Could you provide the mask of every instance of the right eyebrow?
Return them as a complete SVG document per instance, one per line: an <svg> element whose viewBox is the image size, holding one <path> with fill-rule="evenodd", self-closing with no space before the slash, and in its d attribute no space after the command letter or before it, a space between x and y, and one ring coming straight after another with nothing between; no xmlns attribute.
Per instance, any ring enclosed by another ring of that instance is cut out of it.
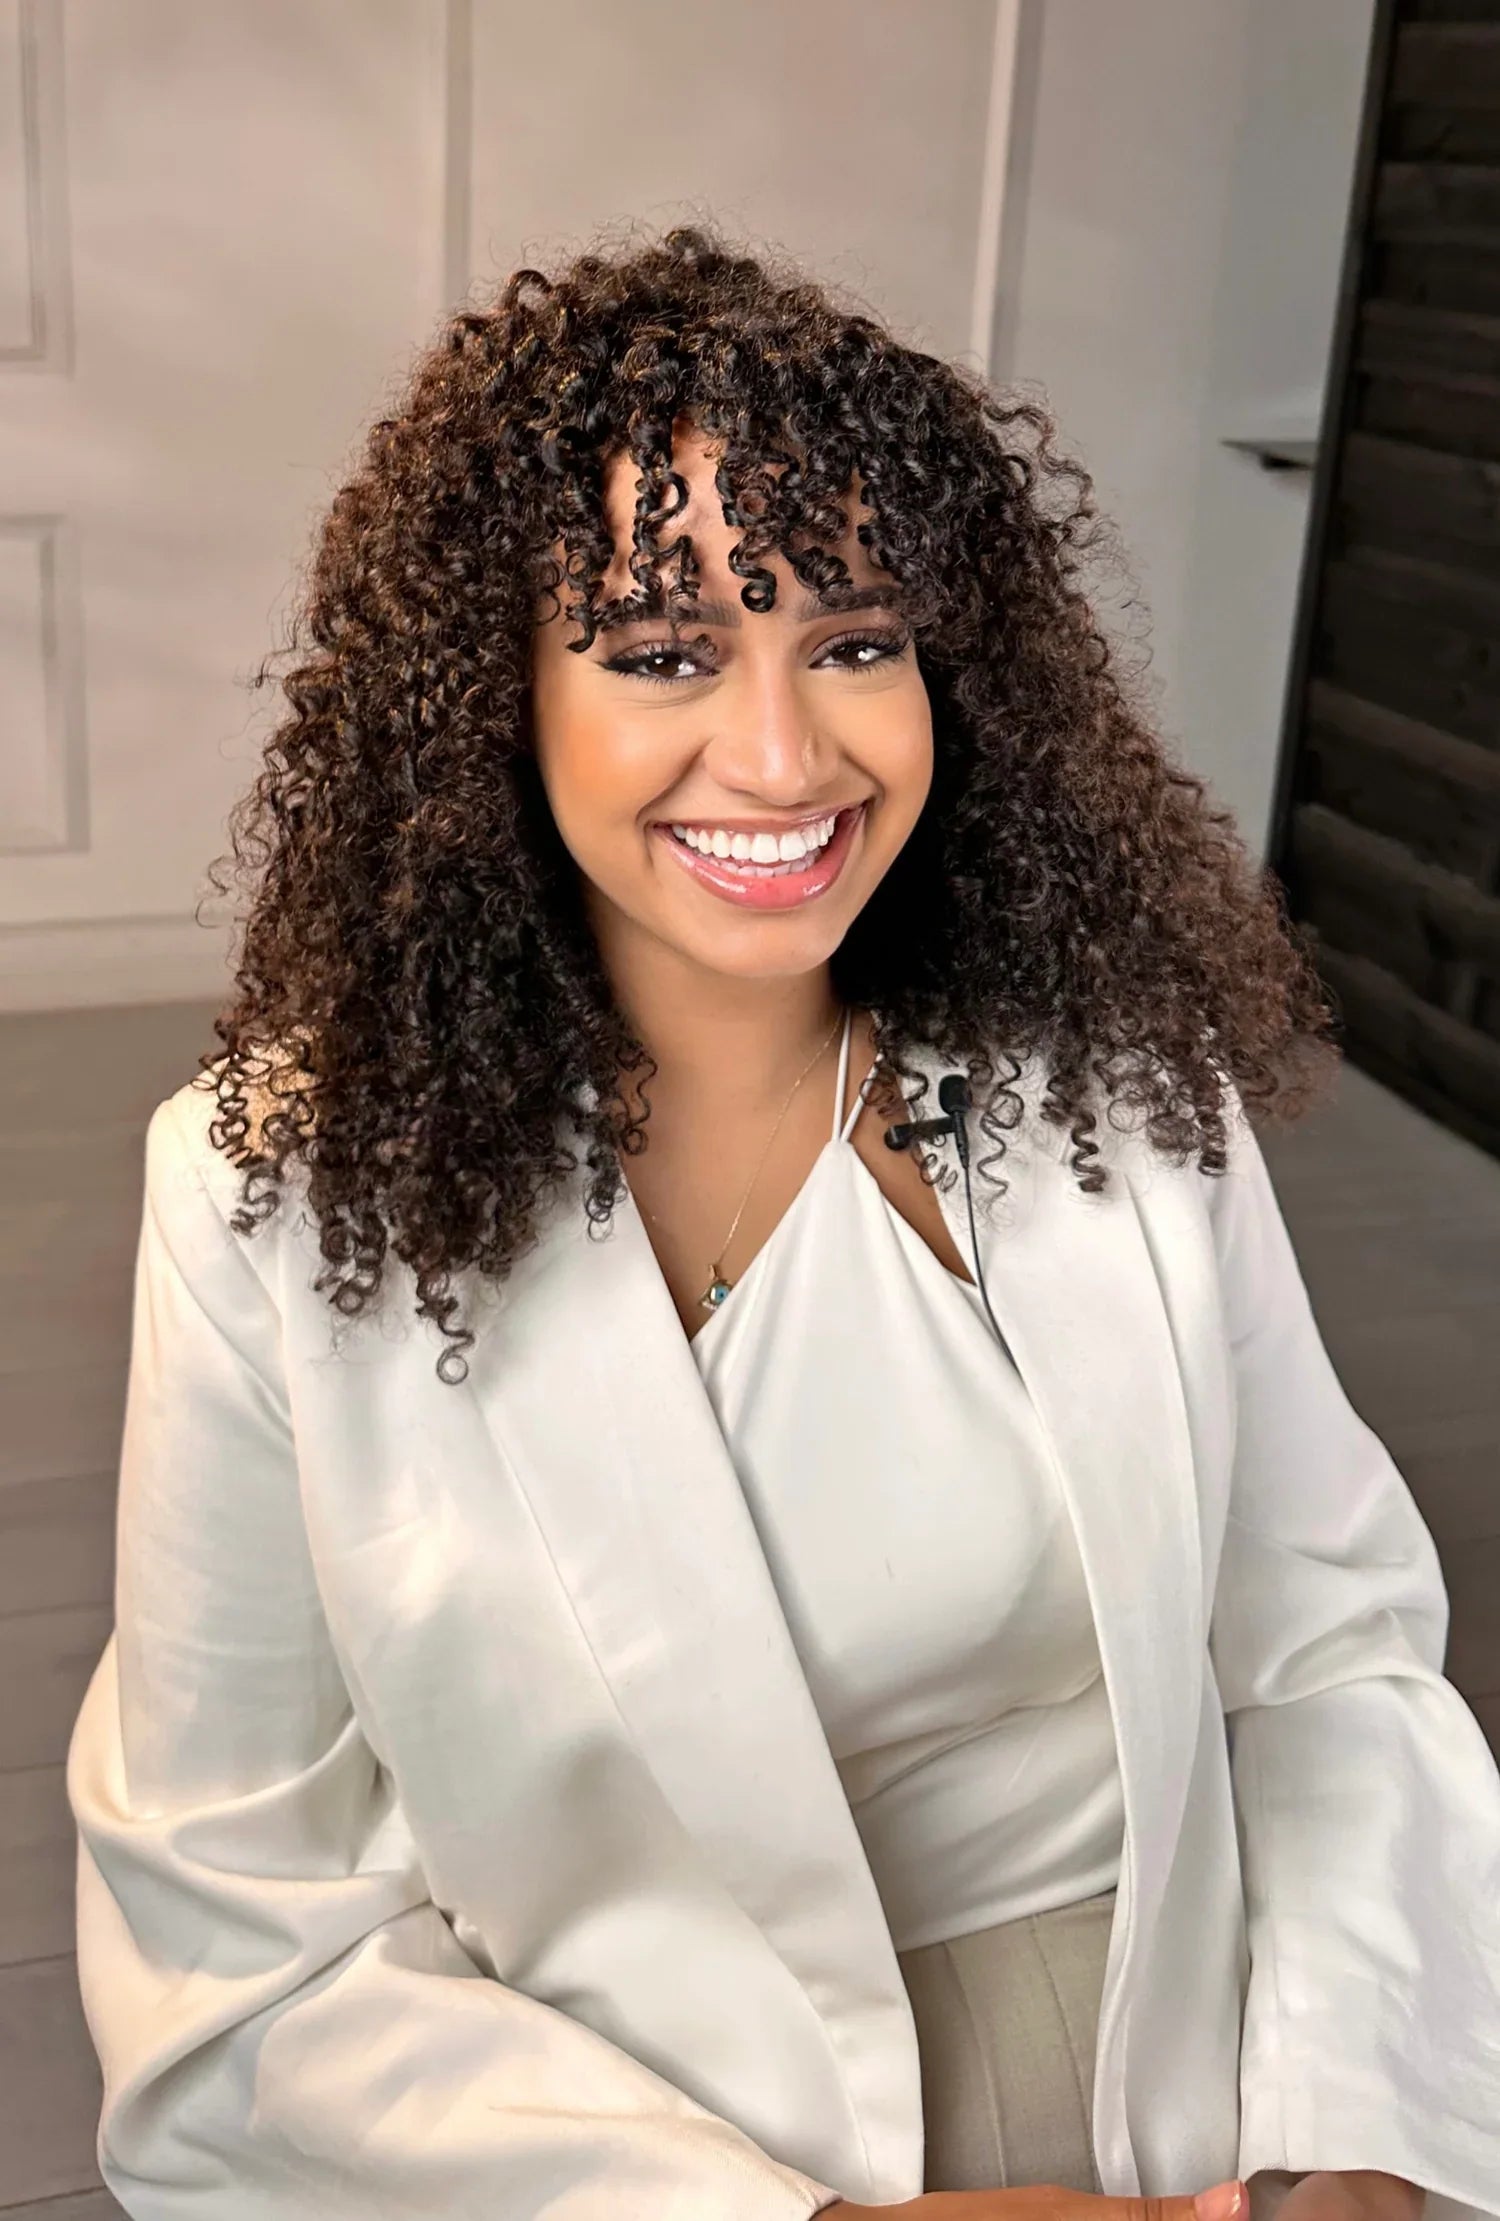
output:
<svg viewBox="0 0 1500 2221"><path fill-rule="evenodd" d="M743 604L679 595L667 596L658 592L631 599L618 599L603 605L595 626L600 635L637 623L666 620L676 626L689 622L727 629L739 629L744 615ZM806 589L792 612L796 622L810 622L819 617L870 608L898 606L902 595L896 585L874 584L833 590L832 595L821 595Z"/></svg>

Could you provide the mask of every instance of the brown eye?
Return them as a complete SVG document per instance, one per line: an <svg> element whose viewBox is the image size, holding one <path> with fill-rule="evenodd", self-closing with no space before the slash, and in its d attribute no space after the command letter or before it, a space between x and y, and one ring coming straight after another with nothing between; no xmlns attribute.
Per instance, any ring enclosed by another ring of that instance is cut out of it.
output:
<svg viewBox="0 0 1500 2221"><path fill-rule="evenodd" d="M623 651L604 661L603 668L650 684L673 685L712 667L710 643L705 641L692 643L691 647L669 642L647 643L637 648ZM663 666L689 666L685 674L680 668L663 670Z"/></svg>
<svg viewBox="0 0 1500 2221"><path fill-rule="evenodd" d="M904 654L909 642L909 635L897 634L887 629L840 636L824 645L822 655L845 655L848 659L839 666L854 673L873 669ZM862 657L860 651L875 651Z"/></svg>

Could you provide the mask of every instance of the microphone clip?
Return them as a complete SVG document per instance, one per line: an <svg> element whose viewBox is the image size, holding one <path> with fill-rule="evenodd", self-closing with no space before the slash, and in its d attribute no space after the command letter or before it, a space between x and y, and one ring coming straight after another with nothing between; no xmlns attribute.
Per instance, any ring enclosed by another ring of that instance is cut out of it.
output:
<svg viewBox="0 0 1500 2221"><path fill-rule="evenodd" d="M952 1133L960 1163L967 1167L969 1160L968 1138L964 1120L971 1103L967 1080L962 1074L951 1073L943 1076L939 1084L939 1100L945 1115L891 1125L885 1130L885 1144L893 1150L906 1150L915 1140L944 1137Z"/></svg>

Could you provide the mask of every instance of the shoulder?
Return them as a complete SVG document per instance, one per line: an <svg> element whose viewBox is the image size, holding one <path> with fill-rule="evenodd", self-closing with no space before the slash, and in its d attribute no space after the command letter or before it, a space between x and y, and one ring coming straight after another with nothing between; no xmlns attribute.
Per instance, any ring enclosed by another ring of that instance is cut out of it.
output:
<svg viewBox="0 0 1500 2221"><path fill-rule="evenodd" d="M1224 1162L1210 1171L1196 1155L1180 1160L1155 1148L1136 1120L1117 1134L1110 1154L1122 1194L1131 1196L1152 1245L1163 1257L1198 1258L1216 1281L1222 1313L1233 1340L1258 1327L1278 1306L1289 1316L1306 1308L1306 1293L1293 1245L1255 1125L1236 1087L1227 1082L1224 1106Z"/></svg>
<svg viewBox="0 0 1500 2221"><path fill-rule="evenodd" d="M1221 1101L1227 1160L1223 1172L1205 1172L1197 1155L1177 1160L1154 1144L1145 1130L1145 1115L1096 1086L1089 1103L1094 1122L1089 1137L1090 1161L1108 1174L1118 1174L1108 1185L1137 1187L1162 1181L1182 1183L1208 1205L1227 1180L1239 1185L1262 1178L1265 1169L1256 1135L1238 1088L1226 1078ZM982 1095L975 1107L994 1111L1002 1125L1013 1128L1015 1153L1070 1171L1074 1145L1070 1129L1052 1114L1047 1093L1051 1067L1043 1051L1034 1051L1022 1061L995 1051L992 1058L1000 1076Z"/></svg>
<svg viewBox="0 0 1500 2221"><path fill-rule="evenodd" d="M229 1224L245 1200L245 1169L219 1138L221 1107L216 1083L223 1066L222 1058L193 1076L157 1104L147 1123L143 1156L145 1218L187 1273L222 1271L236 1277L246 1269L268 1281L284 1223L296 1214L296 1192L281 1195L271 1215L248 1236ZM246 1139L252 1148L258 1148L263 1121L276 1102L269 1090L252 1090ZM292 1167L284 1184L290 1192L297 1189L299 1167Z"/></svg>
<svg viewBox="0 0 1500 2221"><path fill-rule="evenodd" d="M156 1105L148 1122L145 1138L145 1184L148 1199L160 1205L175 1203L183 1205L200 1191L207 1201L215 1189L214 1164L221 1163L232 1173L234 1168L214 1145L209 1130L216 1112L216 1098L201 1074L183 1084Z"/></svg>
<svg viewBox="0 0 1500 2221"><path fill-rule="evenodd" d="M155 1163L165 1178L198 1177L215 1195L238 1190L244 1176L234 1157L261 1149L264 1123L295 1085L295 1078L281 1077L245 1083L245 1130L230 1150L216 1134L224 1116L219 1087L227 1059L221 1056L200 1070L156 1106L148 1126L147 1144L148 1164Z"/></svg>
<svg viewBox="0 0 1500 2221"><path fill-rule="evenodd" d="M1257 1133L1238 1088L1226 1079L1221 1103L1225 1144L1222 1164L1208 1169L1197 1152L1177 1156L1158 1147L1147 1132L1145 1114L1101 1093L1096 1100L1089 1161L1104 1177L1103 1194L1131 1204L1148 1219L1183 1232L1194 1226L1211 1242L1222 1274L1254 1266L1257 1251L1286 1238L1279 1205ZM1077 1180L1071 1134L1046 1115L1044 1067L1033 1061L1015 1087L1024 1102L1024 1120L1016 1135L1021 1158L1037 1165L1047 1179Z"/></svg>

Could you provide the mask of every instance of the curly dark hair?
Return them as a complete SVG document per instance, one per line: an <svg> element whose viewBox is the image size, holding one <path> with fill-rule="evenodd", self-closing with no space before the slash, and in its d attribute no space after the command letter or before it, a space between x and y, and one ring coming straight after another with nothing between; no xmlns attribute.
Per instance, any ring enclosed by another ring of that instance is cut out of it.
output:
<svg viewBox="0 0 1500 2221"><path fill-rule="evenodd" d="M996 1169L1027 1107L1011 1084L1037 1054L1046 1083L1030 1112L1066 1132L1073 1172L1087 1188L1106 1183L1096 1119L1129 1110L1161 1152L1223 1170L1231 1085L1252 1114L1290 1118L1318 1096L1337 1059L1322 991L1271 875L1258 869L1202 781L1168 761L1089 607L1082 565L1111 538L1083 468L1055 454L1047 411L916 348L788 262L734 247L705 223L582 253L555 276L518 269L490 301L450 316L330 503L293 618L282 677L286 706L209 879L232 861L252 882L232 990L193 1085L217 1090L211 1138L246 1174L232 1224L247 1235L269 1215L294 1159L316 1222L333 1309L352 1317L379 1294L389 1249L414 1275L417 1311L440 1328L440 1378L467 1373L457 1274L502 1281L584 1153L588 1220L604 1225L624 1190L618 1151L643 1148L645 1115L627 1110L621 1077L654 1064L615 1006L535 764L528 693L536 612L565 591L587 644L613 551L601 509L605 464L624 452L640 473L630 570L641 588L668 561L692 590L692 550L669 533L686 485L673 468L673 424L687 418L711 441L747 608L770 606L776 579L757 559L775 548L803 584L837 595L845 488L862 478L869 559L897 581L932 705L935 763L923 816L831 962L837 997L866 1009L892 1075L917 1043L970 1070Z"/></svg>

